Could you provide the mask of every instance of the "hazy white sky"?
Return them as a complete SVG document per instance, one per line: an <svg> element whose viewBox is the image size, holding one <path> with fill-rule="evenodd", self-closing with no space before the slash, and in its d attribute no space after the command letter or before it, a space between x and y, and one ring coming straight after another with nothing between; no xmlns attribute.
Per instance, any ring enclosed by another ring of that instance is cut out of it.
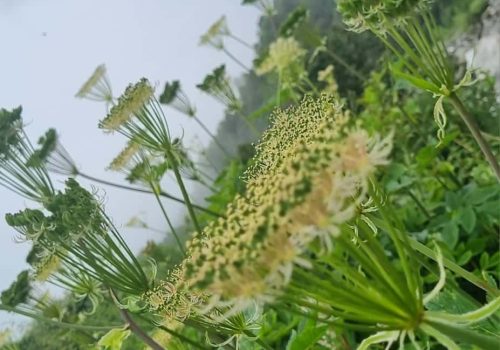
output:
<svg viewBox="0 0 500 350"><path fill-rule="evenodd" d="M240 5L240 0L0 0L0 46L2 51L0 65L0 108L10 109L22 105L27 132L34 142L49 126L57 129L66 148L84 172L115 181L121 181L122 176L103 170L126 143L119 135L106 135L96 128L98 121L105 116L105 107L98 103L75 99L74 95L98 64L106 63L115 96L120 94L128 83L133 82L144 76L161 88L166 81L178 79L197 106L200 116L213 131L222 117L222 107L208 97L199 93L195 87L214 67L225 62L229 73L235 78L242 70L221 53L198 45L199 36L222 14L226 14L231 31L251 43L255 42L258 14L255 8ZM3 217L5 213L18 211L32 204L0 187L0 291L6 289L21 270L27 268L24 260L30 245L14 242L15 232L4 223ZM119 226L141 212L152 226L161 227L165 226L152 197L102 187L107 193L107 211ZM187 143L197 134L205 145L209 141L198 126L172 110L166 109L173 135L180 135L183 128ZM135 251L139 250L148 239L161 239L163 235L125 228L121 231ZM253 57L251 50L228 41L228 46L241 60L249 65ZM0 329L10 325L16 319L0 311ZM182 218L181 207L169 204L168 209L178 221ZM60 185L64 179L59 178L55 181Z"/></svg>

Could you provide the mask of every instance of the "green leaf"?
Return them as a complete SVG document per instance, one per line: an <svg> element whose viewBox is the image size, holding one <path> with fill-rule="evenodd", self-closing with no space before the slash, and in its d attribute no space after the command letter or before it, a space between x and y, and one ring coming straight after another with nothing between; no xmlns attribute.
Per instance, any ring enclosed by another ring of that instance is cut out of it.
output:
<svg viewBox="0 0 500 350"><path fill-rule="evenodd" d="M418 88L431 92L435 94L440 94L440 89L436 85L425 80L421 78L416 77L413 75L405 73L400 70L396 69L393 66L392 70L395 76L403 79L406 80Z"/></svg>
<svg viewBox="0 0 500 350"><path fill-rule="evenodd" d="M421 149L420 149L415 158L420 167L426 167L432 163L436 158L438 153L438 150L433 146L428 146Z"/></svg>
<svg viewBox="0 0 500 350"><path fill-rule="evenodd" d="M456 246L459 236L459 230L456 224L452 222L448 222L448 223L444 225L441 235L443 240L451 250L452 249Z"/></svg>
<svg viewBox="0 0 500 350"><path fill-rule="evenodd" d="M472 255L471 251L468 250L458 258L457 263L458 265L462 266L468 263L472 257Z"/></svg>
<svg viewBox="0 0 500 350"><path fill-rule="evenodd" d="M445 195L445 201L448 208L453 209L455 210L460 208L463 205L461 199L460 195L454 192L447 191Z"/></svg>
<svg viewBox="0 0 500 350"><path fill-rule="evenodd" d="M494 186L490 186L479 188L474 188L469 191L466 195L465 198L466 202L472 205L482 204L489 200L489 199L498 195L498 187L499 186L495 185Z"/></svg>
<svg viewBox="0 0 500 350"><path fill-rule="evenodd" d="M472 207L468 206L467 207L461 208L459 212L460 218L460 222L461 226L465 229L466 232L470 233L474 230L476 223L476 215Z"/></svg>
<svg viewBox="0 0 500 350"><path fill-rule="evenodd" d="M319 327L309 326L305 328L299 333L293 331L290 339L287 345L286 350L304 350L311 349L313 345L323 337L329 327L325 325Z"/></svg>
<svg viewBox="0 0 500 350"><path fill-rule="evenodd" d="M116 328L111 330L102 337L99 341L97 345L103 349L108 350L121 350L123 343L126 339L132 332L126 328Z"/></svg>
<svg viewBox="0 0 500 350"><path fill-rule="evenodd" d="M480 257L480 264L481 270L487 270L487 269L489 266L489 254L487 252L483 252Z"/></svg>

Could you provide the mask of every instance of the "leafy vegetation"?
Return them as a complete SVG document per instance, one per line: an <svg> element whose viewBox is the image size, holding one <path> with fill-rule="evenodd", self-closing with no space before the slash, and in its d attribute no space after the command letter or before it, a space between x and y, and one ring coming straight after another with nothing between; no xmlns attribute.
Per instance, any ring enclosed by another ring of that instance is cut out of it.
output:
<svg viewBox="0 0 500 350"><path fill-rule="evenodd" d="M486 6L485 1L438 2L410 0L346 1L293 1L245 0L242 4L262 9L254 66L244 75L237 89L221 64L197 86L226 107L226 117L213 135L178 81L167 82L162 91L155 91L147 79L131 84L119 98L113 97L104 65L98 67L76 96L106 104L108 113L98 127L123 134L128 140L127 147L111 162L110 169L121 172L130 184L113 184L126 190L146 192L155 198L164 216L168 237L163 243L148 242L139 256L134 256L102 207L102 198L79 185L78 176L105 183L81 172L59 142L56 130L50 129L34 148L23 131L22 109L0 110L0 184L37 203L37 207L6 215L6 220L33 248L27 259L32 269L21 273L11 287L0 295L0 309L35 319L23 335L13 340L5 333L0 335L0 349L246 349L369 349L398 343L401 349L495 349L500 341L499 240L500 175L498 161L500 107L491 76L459 66L447 53L445 41L474 22ZM170 133L167 121L168 108L173 108L194 119L211 136L212 144L198 156L189 153L178 136ZM240 64L237 55L225 49L226 39L248 46L232 32L222 16L199 41ZM164 200L182 202L186 208L186 226L174 227ZM64 299L54 299L37 291L37 283L51 282L68 290ZM196 204L184 181L196 181L211 191L203 204ZM178 198L164 191L161 181L168 175L174 176L182 196ZM68 175L65 191L55 191L49 172ZM134 219L129 224L149 229L148 224Z"/></svg>

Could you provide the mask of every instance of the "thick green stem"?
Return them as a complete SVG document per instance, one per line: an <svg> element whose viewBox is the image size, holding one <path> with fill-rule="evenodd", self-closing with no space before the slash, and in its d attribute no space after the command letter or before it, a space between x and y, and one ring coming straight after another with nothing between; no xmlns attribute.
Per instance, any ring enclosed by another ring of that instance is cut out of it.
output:
<svg viewBox="0 0 500 350"><path fill-rule="evenodd" d="M168 160L172 165L175 177L181 191L185 204L187 208L192 221L195 228L198 233L201 233L201 228L199 224L192 204L179 171L177 161L174 156L168 149L166 152L166 156Z"/></svg>
<svg viewBox="0 0 500 350"><path fill-rule="evenodd" d="M490 165L494 173L500 182L500 167L498 161L493 153L491 148L482 135L476 122L473 117L465 107L456 93L452 93L449 97L449 99L452 105L458 113L468 128L475 140L478 144L486 159Z"/></svg>
<svg viewBox="0 0 500 350"><path fill-rule="evenodd" d="M123 320L127 325L130 330L146 344L154 350L164 350L164 348L160 345L145 332L131 317L128 311L120 307L117 297L114 291L110 289L110 294L115 304L118 308L121 316Z"/></svg>

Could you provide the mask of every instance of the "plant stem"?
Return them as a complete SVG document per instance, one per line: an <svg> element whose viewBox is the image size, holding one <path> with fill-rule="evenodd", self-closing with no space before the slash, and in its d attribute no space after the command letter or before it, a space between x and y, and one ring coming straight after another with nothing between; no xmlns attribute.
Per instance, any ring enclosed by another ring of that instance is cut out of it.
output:
<svg viewBox="0 0 500 350"><path fill-rule="evenodd" d="M99 331L108 331L114 328L120 327L120 325L110 326L98 326L75 324L60 321L56 321L52 319L42 316L32 312L21 310L17 308L4 305L0 305L0 310L2 310L31 318L41 322L49 323L64 328L80 330Z"/></svg>
<svg viewBox="0 0 500 350"><path fill-rule="evenodd" d="M190 199L179 171L177 161L168 149L165 154L167 158L172 165L175 177L180 189L190 216L193 222L195 228L198 233L201 233L201 228L196 217L193 206L191 203Z"/></svg>
<svg viewBox="0 0 500 350"><path fill-rule="evenodd" d="M157 192L153 190L154 195L157 201L170 229L177 243L182 254L185 256L185 252L182 244L179 237L176 232L175 229L172 224L165 209ZM152 187L153 189L153 185L151 185Z"/></svg>
<svg viewBox="0 0 500 350"><path fill-rule="evenodd" d="M232 34L228 34L229 37L238 42L244 46L252 50L255 49L252 46L242 39Z"/></svg>
<svg viewBox="0 0 500 350"><path fill-rule="evenodd" d="M118 184L104 180L79 172L78 175L88 180L110 186L122 189L148 194L154 194L154 192L150 190ZM185 204L184 200L174 196L162 191L158 195L172 200L181 204ZM220 214L219 214L195 204L191 204L195 209L206 213L215 217L220 217Z"/></svg>
<svg viewBox="0 0 500 350"><path fill-rule="evenodd" d="M127 325L130 330L138 337L143 340L143 342L149 346L154 350L164 350L164 348L153 340L131 317L128 311L120 307L117 297L114 291L111 288L109 291L112 299L115 304L118 308L121 316L123 320Z"/></svg>
<svg viewBox="0 0 500 350"><path fill-rule="evenodd" d="M181 334L159 324L158 328L168 333L182 341L198 349L206 350L211 348L202 345Z"/></svg>
<svg viewBox="0 0 500 350"><path fill-rule="evenodd" d="M408 194L416 204L419 208L424 214L428 220L431 219L431 216L427 210L411 190L408 190Z"/></svg>
<svg viewBox="0 0 500 350"><path fill-rule="evenodd" d="M327 48L326 52L332 59L336 61L345 68L352 76L357 78L358 79L363 82L367 79L366 78L352 66L339 56Z"/></svg>
<svg viewBox="0 0 500 350"><path fill-rule="evenodd" d="M211 137L214 142L220 149L225 155L226 157L231 158L231 156L230 154L223 146L218 140L204 124L195 114L194 118L195 120L206 133Z"/></svg>
<svg viewBox="0 0 500 350"><path fill-rule="evenodd" d="M246 73L250 73L251 71L250 69L237 58L224 47L223 46L222 51L230 58L242 68L244 69Z"/></svg>
<svg viewBox="0 0 500 350"><path fill-rule="evenodd" d="M250 331L246 331L246 330L242 332L248 337L251 338L255 338L255 340L253 340L263 348L267 350L273 350L273 348L271 347L266 343L262 340L256 336Z"/></svg>
<svg viewBox="0 0 500 350"><path fill-rule="evenodd" d="M252 124L250 120L248 120L241 110L239 110L236 112L238 116L250 129L254 135L255 137L259 137L260 133L259 132L256 128L255 125Z"/></svg>
<svg viewBox="0 0 500 350"><path fill-rule="evenodd" d="M461 101L457 94L453 92L449 97L451 103L454 108L458 113L468 128L475 140L478 144L486 159L490 165L494 172L499 182L500 180L500 168L499 164L490 147L486 141L481 133L477 124L473 117L466 108Z"/></svg>
<svg viewBox="0 0 500 350"><path fill-rule="evenodd" d="M470 272L464 269L458 265L447 258L443 258L444 266L458 275L476 286L481 289L489 293L495 297L500 296L500 291L490 286L484 281L479 278ZM431 249L419 242L412 238L409 238L410 246L422 254L435 261L437 261L437 257L435 252Z"/></svg>
<svg viewBox="0 0 500 350"><path fill-rule="evenodd" d="M430 326L443 334L447 335L450 339L455 340L466 343L466 344L478 346L481 349L498 349L499 343L499 339L497 338L481 334L472 330L463 327L457 326L451 324L447 324L435 322L425 321Z"/></svg>
<svg viewBox="0 0 500 350"><path fill-rule="evenodd" d="M120 313L122 318L128 325L129 329L145 343L153 349L156 350L164 350L164 348L156 342L144 331L138 326L127 311L123 309L120 309Z"/></svg>

